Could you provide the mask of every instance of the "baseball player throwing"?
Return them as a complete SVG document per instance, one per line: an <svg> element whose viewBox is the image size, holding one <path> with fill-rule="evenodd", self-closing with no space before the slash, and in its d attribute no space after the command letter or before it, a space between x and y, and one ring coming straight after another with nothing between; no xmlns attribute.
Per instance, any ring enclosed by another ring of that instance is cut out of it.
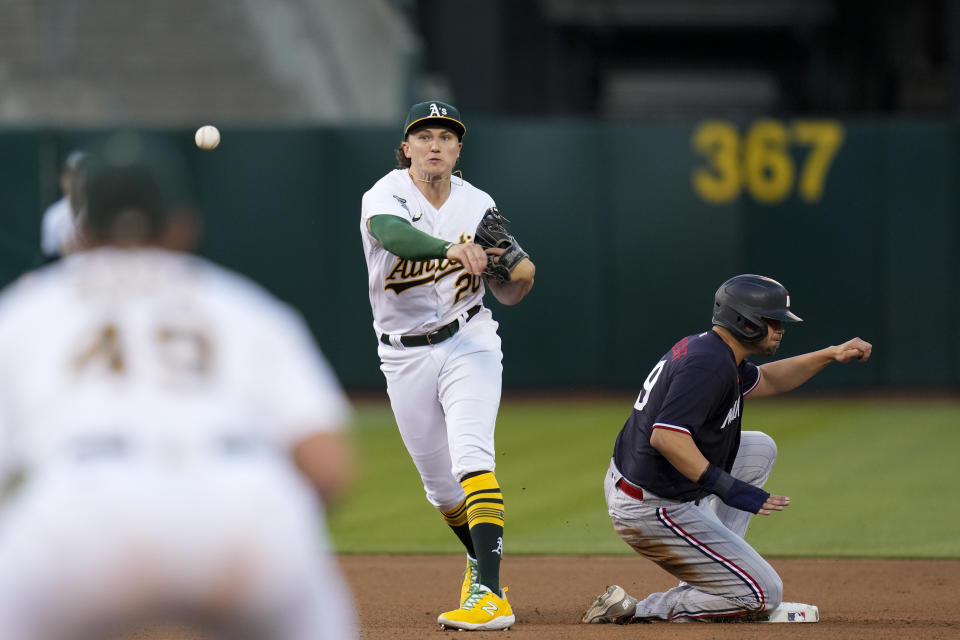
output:
<svg viewBox="0 0 960 640"><path fill-rule="evenodd" d="M767 493L762 488L771 471L777 453L775 442L765 433L741 430L743 398L776 395L796 388L832 362L866 361L873 347L859 338L809 353L756 366L746 359L750 355L773 356L784 335L784 323L802 321L790 309L789 293L779 282L759 275L739 275L723 283L715 294L712 330L682 338L657 362L646 377L628 420L618 435L605 481L606 502L615 530L632 548L681 580L681 585L638 601L614 584L596 599L583 616L583 623L619 623L656 620L677 621L743 616L768 621L817 621L816 606L782 602L782 581L776 572L743 538L752 514L770 515L790 505L789 497Z"/></svg>
<svg viewBox="0 0 960 640"><path fill-rule="evenodd" d="M160 247L179 243L187 227L170 216L151 172L127 165L96 169L87 183L81 251L19 281L0 298L0 481L22 478L0 507L0 637L7 639L68 640L114 637L120 629L173 617L194 622L224 638L299 640L356 638L352 604L327 546L321 501L340 492L349 465L342 427L350 415L346 398L299 315L250 282L198 258Z"/></svg>
<svg viewBox="0 0 960 640"><path fill-rule="evenodd" d="M491 197L462 179L451 177L461 150L465 127L456 108L437 100L412 105L403 128L403 140L397 151L398 168L380 179L362 198L361 232L378 349L390 401L402 439L421 476L428 499L465 546L468 555L458 608L438 616L444 627L468 630L507 629L516 619L500 584L499 569L503 548L504 502L495 474L494 429L501 393L502 355L496 322L482 301L486 284L503 304L512 305L523 299L533 285L534 265L507 231ZM485 248L473 241L480 236L497 238Z"/></svg>

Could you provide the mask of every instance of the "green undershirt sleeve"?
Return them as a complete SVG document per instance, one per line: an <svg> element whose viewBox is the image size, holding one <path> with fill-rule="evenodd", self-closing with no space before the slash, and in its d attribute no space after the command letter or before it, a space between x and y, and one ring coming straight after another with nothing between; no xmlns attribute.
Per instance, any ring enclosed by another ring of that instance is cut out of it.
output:
<svg viewBox="0 0 960 640"><path fill-rule="evenodd" d="M383 246L386 250L403 259L422 260L446 257L446 251L451 242L432 236L413 227L409 221L398 216L384 214L371 217L369 221L369 226L371 233Z"/></svg>

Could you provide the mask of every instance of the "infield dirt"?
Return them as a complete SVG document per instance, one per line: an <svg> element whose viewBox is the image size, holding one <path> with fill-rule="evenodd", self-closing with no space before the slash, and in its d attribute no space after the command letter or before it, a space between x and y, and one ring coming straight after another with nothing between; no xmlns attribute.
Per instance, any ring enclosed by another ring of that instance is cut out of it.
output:
<svg viewBox="0 0 960 640"><path fill-rule="evenodd" d="M821 621L814 624L715 623L607 625L585 625L578 622L584 610L608 584L617 583L638 597L674 586L677 580L640 557L506 557L502 573L517 620L506 636L492 635L507 640L620 640L625 639L690 640L817 639L872 640L935 640L960 638L960 560L784 559L770 560L785 582L784 599L815 604L820 608ZM465 632L441 631L436 621L438 614L456 607L464 559L459 556L434 556L344 555L340 561L357 601L362 640L463 640ZM208 640L178 627L149 627L125 636L123 640ZM491 636L490 632L478 635L481 640Z"/></svg>
<svg viewBox="0 0 960 640"><path fill-rule="evenodd" d="M506 640L535 639L539 640L652 638L665 639L839 638L857 640L960 638L960 561L841 559L771 559L784 581L784 600L813 603L820 607L821 621L815 624L714 623L615 625L582 625L579 621L584 610L608 584L618 583L638 598L676 585L675 579L641 557L505 557L501 577L509 588L508 597L518 620L508 633ZM463 632L439 631L436 616L457 606L463 558L459 556L344 555L340 561L356 598L364 640L463 639Z"/></svg>

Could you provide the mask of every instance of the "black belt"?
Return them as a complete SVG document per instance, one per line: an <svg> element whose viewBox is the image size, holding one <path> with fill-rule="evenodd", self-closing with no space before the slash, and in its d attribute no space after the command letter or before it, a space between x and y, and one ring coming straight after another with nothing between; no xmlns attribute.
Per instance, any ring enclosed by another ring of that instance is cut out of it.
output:
<svg viewBox="0 0 960 640"><path fill-rule="evenodd" d="M413 347L435 345L440 343L456 334L460 328L459 319L455 320L434 331L427 334L415 335L408 335L400 336L400 343L406 347ZM468 321L480 311L481 305L477 304L466 312L466 316L464 323ZM391 336L387 334L381 334L380 341L385 344L390 345L390 340Z"/></svg>

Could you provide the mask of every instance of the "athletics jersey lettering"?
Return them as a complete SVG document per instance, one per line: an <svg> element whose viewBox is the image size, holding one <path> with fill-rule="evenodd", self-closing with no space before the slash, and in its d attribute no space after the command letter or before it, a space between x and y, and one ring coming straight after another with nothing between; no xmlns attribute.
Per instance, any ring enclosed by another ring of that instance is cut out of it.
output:
<svg viewBox="0 0 960 640"><path fill-rule="evenodd" d="M452 262L445 258L441 260L433 259L426 261L414 261L396 257L397 262L390 274L384 279L388 282L384 285L384 290L392 290L398 295L404 291L414 287L439 281L445 277L463 269L461 264ZM430 275L421 277L425 273Z"/></svg>

